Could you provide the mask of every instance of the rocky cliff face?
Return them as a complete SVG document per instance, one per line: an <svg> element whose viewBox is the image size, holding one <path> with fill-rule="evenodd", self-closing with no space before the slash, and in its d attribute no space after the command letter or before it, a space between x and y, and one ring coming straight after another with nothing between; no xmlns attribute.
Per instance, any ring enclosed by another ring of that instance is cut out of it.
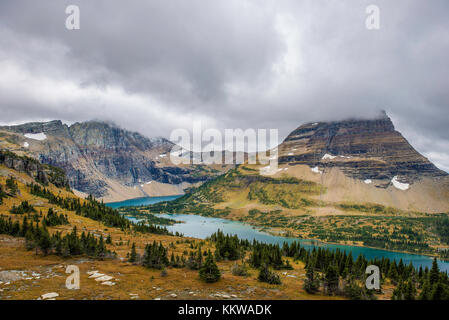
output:
<svg viewBox="0 0 449 320"><path fill-rule="evenodd" d="M351 120L336 122L329 122L309 123L301 126L292 132L279 147L279 163L284 164L304 164L321 171L334 167L341 169L347 176L368 181L373 180L378 180L378 187L387 187L395 176L398 182L410 184L423 177L435 177L448 176L445 172L434 166L431 162L416 151L400 133L396 131L392 122L386 114L382 114L379 118L368 120Z"/></svg>
<svg viewBox="0 0 449 320"><path fill-rule="evenodd" d="M58 187L63 188L69 187L69 183L63 171L59 168L47 165L43 165L36 160L35 159L23 156L19 156L13 153L8 151L4 151L0 150L0 164L6 166L7 168L15 170L19 172L24 172L37 181L45 185L51 183Z"/></svg>
<svg viewBox="0 0 449 320"><path fill-rule="evenodd" d="M146 184L153 182L174 185L185 183L191 184L205 181L216 173L202 170L198 174L198 168L191 166L175 166L170 163L168 153L174 144L163 138L147 138L138 133L125 130L111 124L95 121L78 123L68 126L59 121L52 121L44 123L29 123L16 126L0 127L2 132L15 133L8 138L16 143L28 154L32 154L43 163L59 167L65 170L72 188L101 198L108 194L111 188L119 189L123 186L140 190Z"/></svg>

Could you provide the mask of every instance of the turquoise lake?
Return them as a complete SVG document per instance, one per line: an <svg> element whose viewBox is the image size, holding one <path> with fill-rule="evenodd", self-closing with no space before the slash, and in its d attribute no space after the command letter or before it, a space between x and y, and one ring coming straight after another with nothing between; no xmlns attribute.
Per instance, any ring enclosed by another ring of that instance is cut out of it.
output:
<svg viewBox="0 0 449 320"><path fill-rule="evenodd" d="M163 201L170 201L180 197L180 195L174 195L174 196L152 197L146 197L136 198L118 202L114 202L106 203L106 205L115 209L117 208L129 206L139 206L152 204Z"/></svg>
<svg viewBox="0 0 449 320"><path fill-rule="evenodd" d="M314 247L321 247L333 250L339 249L348 253L351 252L354 258L362 253L367 259L380 258L384 257L398 261L402 258L403 262L408 265L410 262L416 267L431 267L432 262L432 258L427 256L422 255L394 252L385 250L346 245L329 244L314 240L308 240L270 235L242 222L228 220L224 219L182 214L157 214L157 216L168 218L184 222L167 227L168 231L183 233L185 236L203 239L211 235L219 229L228 234L236 234L239 238L244 239L251 240L255 239L261 242L276 244L289 243L296 241L300 242L305 249L311 249ZM177 198L180 196L171 196L167 197L154 197L140 198L106 204L109 206L115 208L126 206L146 205L163 201L169 201ZM438 263L441 270L449 272L449 262L439 260ZM137 219L131 217L130 220L137 221Z"/></svg>

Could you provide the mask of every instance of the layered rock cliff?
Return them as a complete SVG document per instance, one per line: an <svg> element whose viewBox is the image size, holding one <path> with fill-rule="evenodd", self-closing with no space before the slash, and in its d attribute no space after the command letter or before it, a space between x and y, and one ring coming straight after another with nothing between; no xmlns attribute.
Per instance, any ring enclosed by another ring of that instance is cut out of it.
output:
<svg viewBox="0 0 449 320"><path fill-rule="evenodd" d="M177 193L182 193L182 189L196 183L200 183L219 173L219 170L206 170L197 166L175 166L170 163L168 153L174 144L163 138L148 138L136 132L131 132L105 122L93 121L73 124L69 126L59 121L51 121L43 123L29 123L16 126L0 127L0 130L10 143L9 147L18 149L44 163L59 167L65 170L72 188L87 194L92 194L97 197L111 200L117 195L122 194L121 199L147 195L151 183L157 184L162 191L156 194L159 195ZM167 188L167 186L177 186L177 188Z"/></svg>
<svg viewBox="0 0 449 320"><path fill-rule="evenodd" d="M69 188L69 182L65 175L63 170L59 168L53 166L41 164L35 159L29 157L16 155L16 154L8 151L0 150L0 165L3 165L18 172L24 172L36 181L41 183L44 185L51 183L60 188Z"/></svg>
<svg viewBox="0 0 449 320"><path fill-rule="evenodd" d="M387 187L394 178L400 183L410 184L424 177L438 177L447 176L447 173L439 169L426 158L417 152L399 132L395 130L393 123L384 112L379 118L367 120L350 120L335 122L325 122L309 123L301 126L292 132L279 147L279 163L293 165L304 164L321 171L336 167L350 177L370 182L376 180L378 187Z"/></svg>

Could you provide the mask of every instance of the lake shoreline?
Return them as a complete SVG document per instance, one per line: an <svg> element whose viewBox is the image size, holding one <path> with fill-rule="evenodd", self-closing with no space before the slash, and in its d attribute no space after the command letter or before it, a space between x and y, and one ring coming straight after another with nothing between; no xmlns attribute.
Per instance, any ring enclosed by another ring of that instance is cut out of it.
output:
<svg viewBox="0 0 449 320"><path fill-rule="evenodd" d="M286 236L278 234L274 232L270 232L270 230L264 230L258 225L247 222L240 221L238 220L228 219L224 217L218 217L221 219L229 221L238 222L249 226L260 232L265 233L269 235L277 237L297 239L303 241L311 241L329 245L349 246L353 247L366 248L386 251L394 253L401 253L414 255L419 256L426 256L430 258L434 258L435 257L440 260L445 261L445 260L439 259L439 256L435 254L421 253L406 251L395 250L378 247L369 246L353 244L346 244L335 242L326 241L316 238L302 238L291 236ZM160 214L165 215L173 215L178 213L148 213L151 214L156 215L156 216ZM183 214L190 215L209 218L208 216L204 216L195 214L187 213L180 213ZM217 218L216 216L212 218Z"/></svg>
<svg viewBox="0 0 449 320"><path fill-rule="evenodd" d="M170 232L178 232L188 238L205 239L214 233L219 229L226 233L235 234L241 239L256 240L260 242L276 244L282 245L283 242L290 243L294 241L301 243L301 246L308 250L319 247L342 251L351 252L354 258L361 254L370 259L383 257L396 260L398 263L401 258L406 264L412 263L415 268L424 267L431 267L433 258L436 257L441 269L449 272L449 262L429 253L420 253L380 248L369 246L350 244L343 244L336 242L330 242L319 239L309 239L292 237L280 235L286 230L262 227L253 222L236 220L225 217L218 217L188 213L161 213L143 212L138 215L142 215L150 214L175 220L182 223L165 226ZM117 207L132 207L147 206L158 202L174 200L180 196L173 196L169 197L156 197L140 198L112 204ZM127 214L132 218L132 213ZM112 206L109 202L108 206Z"/></svg>

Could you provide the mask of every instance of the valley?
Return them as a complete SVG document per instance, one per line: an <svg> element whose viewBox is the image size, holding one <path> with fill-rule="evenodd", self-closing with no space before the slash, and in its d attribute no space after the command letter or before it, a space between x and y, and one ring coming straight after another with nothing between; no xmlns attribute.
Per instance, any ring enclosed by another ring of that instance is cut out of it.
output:
<svg viewBox="0 0 449 320"><path fill-rule="evenodd" d="M107 223L82 216L53 203L47 199L31 193L27 184L36 182L27 174L0 166L0 184L3 190L10 193L6 185L7 177L13 177L17 187L16 195L3 197L0 206L0 216L19 223L25 215L32 221L40 221L48 214L49 208L68 217L68 224L48 227L50 234L57 232L68 235L75 226L78 231L90 234L104 239L111 238L111 242L105 245L116 257L100 258L93 256L80 255L63 257L54 254L43 254L40 249L27 250L27 241L22 237L14 237L0 233L0 299L37 299L48 293L58 293L57 299L276 299L329 299L339 298L319 295L310 295L301 289L301 282L304 276L304 263L292 261L293 269L284 275L282 287L259 283L256 278L257 270L250 269L248 277L233 276L231 270L235 262L231 261L224 261L217 263L223 275L219 283L207 284L198 279L198 271L185 268L169 267L165 273L156 268L147 268L127 261L133 242L139 255L143 255L146 244L155 241L170 249L169 255L183 256L187 252L195 252L199 244L205 250L214 248L213 243L204 240L150 232L141 232L133 229L112 227ZM81 273L81 283L80 290L70 290L65 287L66 276L65 270L68 265L77 265ZM11 214L10 209L15 205L19 205L25 200L38 214ZM63 199L77 199L73 193L49 184L46 188ZM105 284L90 277L94 271L111 276L111 284ZM80 199L82 204L90 201Z"/></svg>
<svg viewBox="0 0 449 320"><path fill-rule="evenodd" d="M205 184L191 193L170 202L160 202L152 205L135 208L144 213L179 213L196 214L208 217L219 217L248 223L270 233L303 239L315 239L330 243L365 246L398 251L434 255L446 257L448 245L443 227L448 225L447 214L429 214L417 212L408 212L398 209L375 204L333 203L319 200L320 185L289 177L280 178L262 177L254 174L247 165L235 169L215 180Z"/></svg>
<svg viewBox="0 0 449 320"><path fill-rule="evenodd" d="M415 151L395 129L389 118L384 115L372 120L305 124L294 131L278 147L279 165L275 170L260 164L174 166L164 162L163 149L170 144L162 139L149 139L102 122L91 122L67 126L58 121L0 128L0 257L0 299L331 299L435 299L447 294L447 262L435 258L449 259L448 176ZM364 287L366 267L372 263L380 267L382 287L378 291ZM78 266L81 272L81 288L73 291L65 287L65 268L69 265ZM214 221L236 224L238 237L222 233ZM249 225L256 227L259 240L253 242ZM139 198L154 195L154 200L140 206ZM202 231L190 232L193 219L204 219L192 228ZM128 193L137 189L152 192ZM169 195L168 201L156 197Z"/></svg>

